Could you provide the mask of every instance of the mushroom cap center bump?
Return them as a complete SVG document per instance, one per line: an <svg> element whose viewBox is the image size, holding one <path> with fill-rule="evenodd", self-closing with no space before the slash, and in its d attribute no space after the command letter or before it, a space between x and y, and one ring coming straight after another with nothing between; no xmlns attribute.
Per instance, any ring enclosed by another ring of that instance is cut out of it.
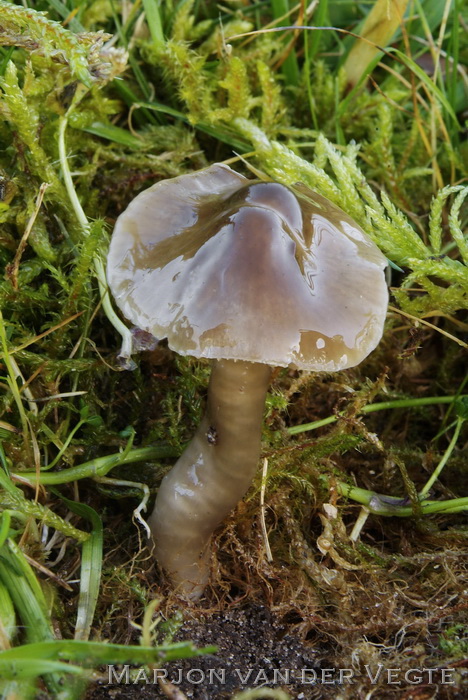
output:
<svg viewBox="0 0 468 700"><path fill-rule="evenodd" d="M389 298L383 271L387 261L377 247L347 214L327 199L300 184L290 188L275 182L250 181L224 165L216 164L207 169L159 182L137 196L116 222L108 258L108 281L119 308L135 325L161 339L166 337L171 348L181 354L214 359L232 359L319 371L334 371L357 365L375 348L381 337Z"/></svg>

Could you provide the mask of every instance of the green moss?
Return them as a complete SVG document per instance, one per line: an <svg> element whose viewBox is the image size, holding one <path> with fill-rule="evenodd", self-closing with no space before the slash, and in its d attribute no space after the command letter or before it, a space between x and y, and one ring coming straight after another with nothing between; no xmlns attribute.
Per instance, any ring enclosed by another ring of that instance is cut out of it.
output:
<svg viewBox="0 0 468 700"><path fill-rule="evenodd" d="M467 629L463 624L450 626L439 639L439 645L442 651L451 657L460 658L468 653L468 642Z"/></svg>
<svg viewBox="0 0 468 700"><path fill-rule="evenodd" d="M257 522L262 475L217 539L214 569L223 573L219 591L265 604L265 596L279 614L301 611L303 637L316 619L322 646L327 634L333 640L328 657L336 667L348 667L345 649L358 649L364 634L375 634L399 667L394 638L404 628L413 641L424 638L424 628L414 624L414 600L442 608L459 595L463 574L458 556L466 537L452 528L456 512L424 517L404 499L413 501L451 445L447 466L433 488L436 505L444 499L461 500L467 430L446 402L424 409L416 401L425 396L449 398L466 392L465 341L468 281L464 207L466 164L453 109L461 115L467 100L454 83L462 36L454 5L441 46L447 57L436 81L394 53L382 58L391 72L376 67L368 85L349 93L341 58L353 40L331 31L316 32L313 47L298 30L293 50L298 74L280 68L289 50L279 34L264 33L238 39L237 34L266 27L274 17L269 3L230 3L221 9L214 3L152 3L151 28L147 27L142 3L132 3L123 19L108 0L87 0L81 3L37 3L48 15L0 0L1 47L0 52L0 262L6 273L0 281L0 307L5 323L0 402L0 461L4 475L42 472L56 481L64 497L89 504L105 518L105 562L94 630L97 636L128 643L128 609L136 620L152 596L166 593L158 574L149 574L147 558L130 518L141 497L141 487L93 483L96 472L143 483L153 490L192 434L202 414L210 367L201 361L175 357L165 347L136 357L134 372L123 371L117 360L119 337L111 323L102 265L114 220L138 192L157 181L241 155L258 173L290 185L302 180L351 214L393 263L392 302L414 320L391 312L382 345L358 370L309 378L289 370L276 375L267 402L262 454L268 459L264 512L275 561L266 563ZM77 554L65 538L88 539L86 517L68 512L65 500L51 490L6 482L0 492L2 547L8 535L28 547L28 554L46 567L63 556L63 572L76 570ZM351 489L364 498L380 493L402 498L409 518L371 516L356 544L349 539L360 506ZM324 504L338 509L331 527L338 555L361 568L348 570L316 553ZM441 638L438 653L457 658L466 651L454 609L444 633L429 614L425 623ZM323 23L346 29L367 9L352 3L318 3ZM56 623L66 637L74 635L73 598L68 590ZM439 37L442 4L420 0L420 9L435 37ZM360 409L390 397L404 400L404 405L373 413ZM331 418L315 432L288 434L289 427ZM19 258L15 285L12 270L22 237L35 216ZM410 36L412 53L423 64L428 55ZM15 645L25 641L22 625L8 632ZM43 181L50 184L36 216L37 195ZM367 616L377 602L384 611L381 623ZM14 624L11 600L3 603L11 629ZM238 160L233 167L248 175L246 164ZM107 33L117 35L112 46L105 44ZM440 665L440 657L428 659L427 667ZM417 325L423 315L433 326ZM61 24L74 6L67 27ZM121 601L110 600L116 588ZM275 578L275 590L264 583ZM297 555L296 542L307 555Z"/></svg>

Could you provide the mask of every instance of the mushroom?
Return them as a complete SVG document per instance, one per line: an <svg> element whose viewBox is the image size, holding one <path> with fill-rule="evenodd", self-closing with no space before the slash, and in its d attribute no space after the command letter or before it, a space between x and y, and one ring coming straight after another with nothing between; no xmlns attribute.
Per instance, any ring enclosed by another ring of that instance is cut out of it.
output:
<svg viewBox="0 0 468 700"><path fill-rule="evenodd" d="M167 338L169 346L178 353L212 360L206 412L193 439L160 485L150 523L157 560L184 597L199 599L208 580L211 534L248 490L259 462L263 412L271 371L274 366L329 372L356 366L374 349L381 338L388 300L384 271L386 258L346 212L300 183L291 188L278 183L248 180L225 165L216 164L204 170L159 182L137 196L116 222L108 258L108 282L122 314L140 328L159 338Z"/></svg>

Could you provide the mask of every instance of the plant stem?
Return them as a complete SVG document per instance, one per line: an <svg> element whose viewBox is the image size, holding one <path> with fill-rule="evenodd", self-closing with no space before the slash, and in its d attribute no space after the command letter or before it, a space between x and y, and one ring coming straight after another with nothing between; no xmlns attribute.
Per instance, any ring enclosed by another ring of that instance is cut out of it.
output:
<svg viewBox="0 0 468 700"><path fill-rule="evenodd" d="M406 505L406 499L388 496L349 485L343 482L338 482L334 485L340 494L357 502L367 507L371 513L382 516L393 517L410 517L416 514L411 506ZM463 498L444 500L446 501L421 501L420 505L420 509L423 515L441 513L453 513L468 510L468 496ZM328 485L328 479L325 479Z"/></svg>
<svg viewBox="0 0 468 700"><path fill-rule="evenodd" d="M411 408L429 405L446 404L450 404L456 400L460 396L442 396L440 397L426 397L414 399L400 399L372 404L367 405L362 407L359 412L365 414L383 410L399 408ZM297 426L292 426L286 430L291 435L314 430L321 427L337 422L340 417L346 414L340 411L340 414Z"/></svg>
<svg viewBox="0 0 468 700"><path fill-rule="evenodd" d="M122 344L119 356L126 362L131 357L132 349L132 336L130 331L127 327L119 318L116 314L112 306L110 299L104 267L99 255L95 255L93 258L95 273L98 283L103 310L108 319L113 326L122 337ZM67 116L62 116L59 125L59 136L58 141L60 162L67 192L75 214L79 222L83 229L84 234L87 235L89 227L89 223L76 192L68 165L65 142L65 133L67 125ZM131 369L132 367L129 362L124 368Z"/></svg>
<svg viewBox="0 0 468 700"><path fill-rule="evenodd" d="M2 312L0 310L0 342L2 349L2 358L7 370L7 382L16 404L22 425L23 437L26 442L29 429L29 424L23 405L22 400L17 383L17 374L12 363L8 348L7 340Z"/></svg>
<svg viewBox="0 0 468 700"><path fill-rule="evenodd" d="M446 464L457 442L462 426L464 422L464 418L460 417L457 420L456 427L451 441L438 465L431 476L428 480L420 493L420 499L422 500L426 498L430 491L434 483L438 478Z"/></svg>
<svg viewBox="0 0 468 700"><path fill-rule="evenodd" d="M296 54L294 49L292 46L282 65L282 72L288 85L299 85L299 69ZM290 10L288 0L271 0L273 14L273 18L281 20L275 23L277 27L286 26L295 23L291 21L289 14Z"/></svg>
<svg viewBox="0 0 468 700"><path fill-rule="evenodd" d="M12 478L21 483L34 486L38 483L41 485L58 485L68 483L85 478L99 477L104 476L116 466L143 461L153 461L158 459L174 457L174 449L166 447L144 447L125 452L117 453L94 459L83 464L56 472L36 474L36 472L18 472L11 475Z"/></svg>

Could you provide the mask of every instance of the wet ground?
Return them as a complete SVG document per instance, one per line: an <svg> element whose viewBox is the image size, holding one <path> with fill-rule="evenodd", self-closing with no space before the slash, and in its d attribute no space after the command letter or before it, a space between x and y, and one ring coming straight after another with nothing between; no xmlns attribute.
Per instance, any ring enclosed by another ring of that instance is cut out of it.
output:
<svg viewBox="0 0 468 700"><path fill-rule="evenodd" d="M282 688L293 697L307 700L320 697L334 697L333 686L317 694L317 686L313 683L316 673L319 680L318 650L287 631L287 626L274 618L266 607L258 607L241 610L237 609L187 621L179 631L176 640L190 639L198 648L215 644L218 653L169 664L165 667L167 680L173 683L184 694L171 696L161 690L152 675L148 677L149 683L136 687L131 684L118 683L114 675L112 684L93 684L85 700L123 699L136 697L144 699L150 698L185 697L195 700L223 700L231 697L235 692L251 688L260 689L266 686L270 688Z"/></svg>
<svg viewBox="0 0 468 700"><path fill-rule="evenodd" d="M288 698L296 700L313 700L335 698L342 700L365 700L371 697L381 700L429 700L436 698L443 700L462 700L468 697L468 678L455 669L425 671L418 668L413 671L393 669L377 662L365 669L334 668L333 660L335 649L318 648L291 633L289 622L276 619L267 607L257 606L203 616L187 620L173 641L191 640L199 648L211 645L217 645L217 653L168 664L164 668L166 686L162 688L153 674L141 670L139 683L131 676L127 676L123 667L117 668L111 678L106 668L101 680L91 684L85 700L167 699L176 700L228 700L236 693L250 688L256 690L255 700L267 700L272 697L267 690L262 694L262 688L283 690Z"/></svg>

